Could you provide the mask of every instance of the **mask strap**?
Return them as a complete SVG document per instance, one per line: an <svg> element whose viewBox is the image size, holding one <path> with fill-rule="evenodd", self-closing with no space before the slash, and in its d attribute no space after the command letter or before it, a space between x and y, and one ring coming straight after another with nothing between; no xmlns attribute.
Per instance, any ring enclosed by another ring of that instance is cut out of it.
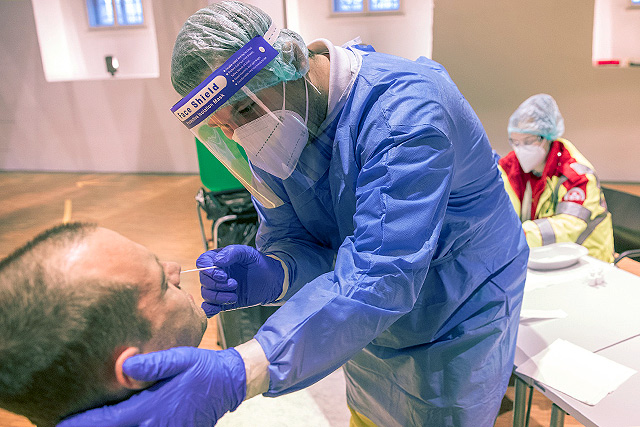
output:
<svg viewBox="0 0 640 427"><path fill-rule="evenodd" d="M307 79L304 79L305 85L306 103L305 116L304 123L306 127L308 121L309 103L308 87L307 83ZM286 88L286 84L283 80L283 101L282 110L285 110Z"/></svg>
<svg viewBox="0 0 640 427"><path fill-rule="evenodd" d="M285 110L286 90L286 82L284 81L282 82L283 86L283 99L282 108L283 112Z"/></svg>
<svg viewBox="0 0 640 427"><path fill-rule="evenodd" d="M249 89L245 86L244 85L241 89L244 93L264 110L269 115L275 120L280 123L282 123L282 122L264 103Z"/></svg>
<svg viewBox="0 0 640 427"><path fill-rule="evenodd" d="M308 90L307 79L304 79L305 83L306 104L305 114L305 118L304 123L306 127L308 121L309 103L309 97Z"/></svg>
<svg viewBox="0 0 640 427"><path fill-rule="evenodd" d="M305 75L305 81L313 87L319 95L322 95L321 91L312 83L310 79L308 79Z"/></svg>

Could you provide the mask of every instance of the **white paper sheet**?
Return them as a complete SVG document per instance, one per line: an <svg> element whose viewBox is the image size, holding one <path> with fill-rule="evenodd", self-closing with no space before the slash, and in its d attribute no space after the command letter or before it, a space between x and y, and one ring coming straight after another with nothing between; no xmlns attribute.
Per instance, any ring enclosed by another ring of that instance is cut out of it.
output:
<svg viewBox="0 0 640 427"><path fill-rule="evenodd" d="M536 320L557 319L566 318L567 314L564 310L560 309L549 310L527 309L522 309L520 315L520 320Z"/></svg>
<svg viewBox="0 0 640 427"><path fill-rule="evenodd" d="M580 266L562 270L544 271L537 271L529 269L528 268L525 286L525 293L551 286L562 285L579 281L585 281L589 272L589 265L582 265Z"/></svg>
<svg viewBox="0 0 640 427"><path fill-rule="evenodd" d="M595 405L609 393L613 392L617 388L637 371L593 353L562 339L558 339L548 347L519 366L516 371L589 405Z"/></svg>

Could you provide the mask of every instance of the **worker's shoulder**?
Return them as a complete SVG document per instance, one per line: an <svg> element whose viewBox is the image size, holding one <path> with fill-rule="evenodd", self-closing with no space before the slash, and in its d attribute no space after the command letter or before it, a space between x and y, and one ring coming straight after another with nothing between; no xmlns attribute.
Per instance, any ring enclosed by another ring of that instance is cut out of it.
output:
<svg viewBox="0 0 640 427"><path fill-rule="evenodd" d="M592 165L571 142L562 138L557 139L562 143L565 151L562 173L568 178L569 182L581 181L589 175L595 175L595 171Z"/></svg>
<svg viewBox="0 0 640 427"><path fill-rule="evenodd" d="M423 57L413 60L397 56L379 52L371 52L363 56L360 76L372 82L376 81L391 83L406 84L409 80L414 84L421 84L429 85L435 82L441 82L447 85L455 86L444 66L433 60Z"/></svg>
<svg viewBox="0 0 640 427"><path fill-rule="evenodd" d="M521 170L519 166L518 160L516 156L514 151L510 151L508 154L500 158L498 162L500 167L505 173L510 174L515 173L519 173Z"/></svg>

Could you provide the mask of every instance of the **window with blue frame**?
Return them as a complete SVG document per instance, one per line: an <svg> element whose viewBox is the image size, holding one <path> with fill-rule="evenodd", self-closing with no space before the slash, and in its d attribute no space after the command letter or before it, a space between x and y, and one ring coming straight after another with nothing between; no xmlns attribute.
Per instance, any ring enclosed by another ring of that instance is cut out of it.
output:
<svg viewBox="0 0 640 427"><path fill-rule="evenodd" d="M142 25L144 22L142 0L86 0L89 22L90 27L99 28L104 27L129 26Z"/></svg>
<svg viewBox="0 0 640 427"><path fill-rule="evenodd" d="M369 11L373 11L377 12L382 11L395 11L399 10L400 4L400 0L369 0Z"/></svg>
<svg viewBox="0 0 640 427"><path fill-rule="evenodd" d="M363 0L333 0L333 12L363 12Z"/></svg>
<svg viewBox="0 0 640 427"><path fill-rule="evenodd" d="M333 5L332 5L334 13L354 13L377 12L395 12L400 10L400 0L332 0Z"/></svg>

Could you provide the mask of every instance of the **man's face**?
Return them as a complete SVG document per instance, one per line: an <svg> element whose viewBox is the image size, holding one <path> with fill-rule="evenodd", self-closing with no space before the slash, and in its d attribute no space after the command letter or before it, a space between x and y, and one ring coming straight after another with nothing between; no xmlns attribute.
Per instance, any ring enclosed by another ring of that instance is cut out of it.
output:
<svg viewBox="0 0 640 427"><path fill-rule="evenodd" d="M139 349L144 353L178 346L198 346L207 327L206 316L190 295L179 287L180 279L180 266L175 263L161 263L154 254L144 247L111 230L99 228L70 252L67 258L67 266L71 272L90 278L93 277L138 285L140 291L139 310L152 324L153 337Z"/></svg>
<svg viewBox="0 0 640 427"><path fill-rule="evenodd" d="M260 102L251 97L244 98L230 105L226 105L214 112L207 120L207 124L212 127L219 127L227 138L232 139L234 130L271 112L281 110L284 106L286 110L293 111L303 118L307 115L307 89L303 79L298 80L286 82L286 91L282 83L258 91L254 94ZM309 117L314 117L312 112L314 105L310 104L309 109ZM326 106L322 107L326 110Z"/></svg>
<svg viewBox="0 0 640 427"><path fill-rule="evenodd" d="M542 136L513 132L509 133L509 143L513 149L514 148L523 146L538 145L543 146L546 142Z"/></svg>
<svg viewBox="0 0 640 427"><path fill-rule="evenodd" d="M264 107L268 108L271 112L282 109L283 99L282 85L277 85L257 91L255 96L260 100L262 104L256 102L254 98L248 97L244 98L232 104L224 106L216 111L208 118L207 123L210 127L219 127L228 139L232 139L234 131L240 127L269 113Z"/></svg>

